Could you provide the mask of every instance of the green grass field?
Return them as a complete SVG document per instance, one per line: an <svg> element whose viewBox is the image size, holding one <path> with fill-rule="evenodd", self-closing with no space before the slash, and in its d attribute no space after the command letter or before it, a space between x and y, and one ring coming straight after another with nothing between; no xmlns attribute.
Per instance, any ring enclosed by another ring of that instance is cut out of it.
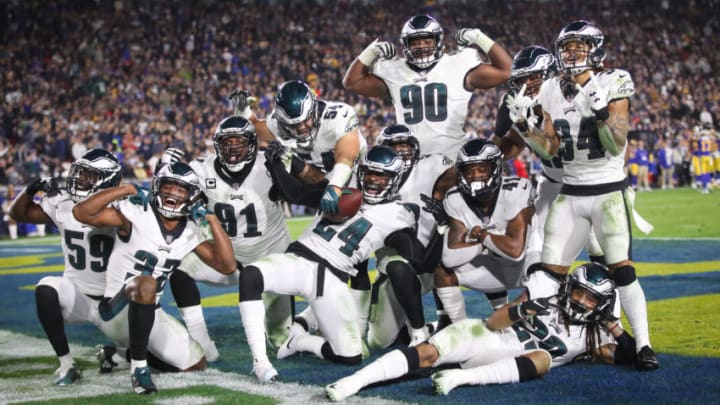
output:
<svg viewBox="0 0 720 405"><path fill-rule="evenodd" d="M241 350L245 345L237 310L237 291L203 297L203 305L210 310L227 315L215 331L228 333L233 342L221 341L224 361L206 372L185 374L159 373L154 377L161 393L151 398L141 398L130 392L127 370L101 376L97 373L91 344L86 339L72 350L85 373L81 383L70 387L59 388L52 385L52 373L58 364L36 320L31 299L33 284L42 277L62 271L59 253L40 253L12 256L13 249L59 244L59 237L49 237L0 242L11 254L0 259L0 290L5 298L0 298L5 311L0 325L0 403L90 403L94 404L183 403L262 404L307 402L324 403L322 386L327 380L313 381L314 365L338 373L337 367L308 357L287 360L290 367L298 367L308 374L299 379L302 383L288 383L259 386L249 374L249 365L237 361L239 355L225 350ZM663 355L702 360L720 358L720 317L715 308L720 297L717 277L711 275L720 270L717 253L708 252L707 258L674 262L644 261L637 264L638 274L643 277L643 285L653 287L667 285L665 289L678 292L679 297L655 298L649 302L648 311L654 347ZM655 227L647 236L634 229L637 242L659 240L669 253L686 238L701 238L720 239L720 192L703 195L689 188L638 193L635 206L638 212ZM457 403L495 402L501 397L471 394L497 392L509 401L510 392L529 390L558 390L556 379L574 372L585 373L585 368L553 370L553 375L537 383L486 391L459 390L446 399L438 399L421 390L413 400L400 396L405 401L427 403L441 403L451 400ZM651 382L660 386L674 384L672 375L638 374L630 370L631 374L617 374L614 384L621 384L620 375L638 383ZM684 275L710 286L711 293L682 292L686 281ZM305 229L312 217L290 219L287 224L294 239ZM386 394L383 398L362 396L352 398L349 403L390 403L389 398L399 398L394 394ZM590 391L578 397L587 400L603 399ZM26 326L13 326L17 318L26 318ZM664 358L662 372L667 372L670 362ZM682 363L680 367L708 367ZM633 391L615 386L617 391L622 393ZM71 336L71 343L81 340L76 334ZM714 371L703 369L704 374L712 375ZM644 402L641 396L630 402Z"/></svg>

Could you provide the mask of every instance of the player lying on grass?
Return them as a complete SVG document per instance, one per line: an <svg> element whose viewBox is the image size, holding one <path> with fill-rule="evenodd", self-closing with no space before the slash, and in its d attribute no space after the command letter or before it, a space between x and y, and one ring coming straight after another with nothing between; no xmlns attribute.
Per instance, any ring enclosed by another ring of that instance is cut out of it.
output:
<svg viewBox="0 0 720 405"><path fill-rule="evenodd" d="M486 322L478 319L468 319L452 324L431 337L428 342L412 347L393 350L351 375L326 386L326 394L331 400L338 401L353 395L368 385L401 377L416 369L459 363L462 368L441 370L431 376L437 393L445 395L459 385L481 385L523 382L543 376L553 367L569 363L579 358L597 360L616 365L635 365L635 341L621 326L618 320L612 314L616 297L615 286L606 267L597 263L587 263L580 266L565 279L558 295L531 299L526 291L515 301L495 311Z"/></svg>

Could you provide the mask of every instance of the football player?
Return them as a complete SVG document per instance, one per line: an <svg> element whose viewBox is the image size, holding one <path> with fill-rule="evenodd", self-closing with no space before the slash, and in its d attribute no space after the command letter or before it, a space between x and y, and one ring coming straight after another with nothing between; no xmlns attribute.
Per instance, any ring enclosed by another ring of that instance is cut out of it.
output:
<svg viewBox="0 0 720 405"><path fill-rule="evenodd" d="M376 252L379 275L373 286L373 302L371 306L367 341L370 348L385 348L397 341L406 325L409 336L409 345L415 345L426 340L430 335L423 312L422 295L428 292L433 286L433 270L441 259L442 237L436 231L437 224L432 214L424 210L419 210L417 238L426 250L426 258L419 263L411 263L408 258L401 256L393 249L384 248ZM441 154L421 154L419 142L410 128L402 124L395 124L383 128L377 139L377 144L393 148L402 158L405 165L398 194L400 201L418 206L422 205L422 196L431 194L434 183L438 176L452 165L452 160Z"/></svg>
<svg viewBox="0 0 720 405"><path fill-rule="evenodd" d="M347 185L353 172L353 168L359 156L366 148L365 138L360 134L357 117L353 108L345 103L318 99L314 91L306 83L295 80L281 84L274 100L274 108L267 120L260 120L253 114L248 115L260 136L267 137L274 136L281 144L271 143L266 157L271 161L278 159L282 160L286 170L307 184L316 184L328 179L327 187L322 197L320 207L323 212L334 214L338 212L337 203L341 189ZM294 196L284 196L291 201Z"/></svg>
<svg viewBox="0 0 720 405"><path fill-rule="evenodd" d="M41 224L55 224L61 236L61 245L65 262L65 268L62 276L46 276L38 282L35 289L35 297L38 318L60 362L60 366L55 373L57 377L55 385L69 385L81 377L81 373L71 354L64 328L64 323L90 322L96 325L100 323L97 308L104 291L108 259L113 248L116 229L108 227L91 228L80 223L72 216L72 207L79 201L101 190L119 185L121 180L121 166L116 157L103 149L92 149L72 164L63 188L62 179L48 178L38 179L29 184L13 203L9 212L10 217L19 222ZM40 190L45 194L37 204L32 199Z"/></svg>
<svg viewBox="0 0 720 405"><path fill-rule="evenodd" d="M109 257L106 284L99 310L101 320L100 327L107 336L130 347L131 357L131 379L133 390L141 395L157 392L147 364L147 352L151 351L156 357L176 370L200 370L206 368L206 360L202 348L179 321L165 313L158 304L168 278L180 265L183 258L194 251L204 262L221 273L229 274L237 270L231 243L218 217L205 209L201 199L198 177L188 165L177 162L162 166L154 176L150 194L129 183L98 192L74 206L73 213L78 221L96 227L117 227L117 233L113 250ZM208 221L214 241L203 241L201 228L197 222Z"/></svg>
<svg viewBox="0 0 720 405"><path fill-rule="evenodd" d="M508 103L512 102L515 97L525 95L532 98L536 97L543 82L557 73L557 65L554 55L546 49L536 45L521 49L513 58L510 80L508 82L510 89L503 97L497 112L494 133L492 141L498 145L503 153L505 159L515 159L526 146L525 139L518 134L512 127L513 123L509 115ZM541 158L542 168L542 174L538 176L537 195L534 202L535 212L533 220L533 232L538 233L537 237L542 239L543 228L549 209L550 204L558 194L562 185L563 172L562 159L557 155L548 160ZM603 254L595 235L591 231L588 243L586 247L591 261L605 263ZM538 103L532 107L534 116L538 119L536 126L541 125L542 117L542 108Z"/></svg>
<svg viewBox="0 0 720 405"><path fill-rule="evenodd" d="M704 123L702 128L700 128L693 134L693 138L691 143L692 157L692 163L694 170L695 179L701 193L705 194L709 194L713 181L714 164L713 163L713 150L715 146L714 131L711 123Z"/></svg>
<svg viewBox="0 0 720 405"><path fill-rule="evenodd" d="M215 154L208 157L193 160L190 165L198 176L200 188L208 200L208 208L215 213L232 242L238 269L271 253L283 253L291 241L280 202L271 200L269 195L273 182L266 168L264 155L258 153L257 136L253 124L241 116L231 116L224 119L218 124L213 137ZM181 262L180 270L172 274L170 284L184 320L193 337L203 345L209 362L218 358L217 350L209 336L200 304L201 298L193 280L220 286L238 285L239 272L235 271L230 275L223 275L208 266L194 254L190 254ZM266 305L268 338L276 348L286 339L292 313L292 297L266 294L262 297Z"/></svg>
<svg viewBox="0 0 720 405"><path fill-rule="evenodd" d="M533 235L531 222L534 211L533 204L535 193L530 180L513 176L502 176L503 155L493 142L475 138L465 143L461 149L456 162L457 186L449 190L443 204L449 219L449 229L445 237L442 253L443 268L438 268L434 275L437 293L451 321L457 322L466 318L464 299L460 289L461 285L487 294L494 308L507 302L506 289L519 287L528 267L540 261L540 243Z"/></svg>
<svg viewBox="0 0 720 405"><path fill-rule="evenodd" d="M403 169L403 161L394 150L384 146L376 146L363 156L357 174L363 195L363 202L358 212L350 218L327 214L317 217L299 238L291 244L285 254L272 254L245 267L240 274L240 299L239 308L253 359L253 370L260 383L272 382L279 375L268 359L264 339L265 330L263 321L265 312L260 293L271 291L280 294L300 295L307 301L317 319L320 335L311 335L303 325L296 322L291 328L289 340L278 349L277 358L281 359L302 351L312 352L318 357L345 364L359 364L362 356L361 332L357 320L359 316L358 309L347 285L348 279L357 273L356 265L368 259L370 255L382 246L396 247L403 254L412 255L405 250L424 253L414 235L416 220L415 210L395 200Z"/></svg>
<svg viewBox="0 0 720 405"><path fill-rule="evenodd" d="M562 284L558 294L553 296L532 298L525 292L514 302L495 311L487 320L469 319L451 325L431 337L428 342L411 348L404 348L392 351L351 375L328 385L325 390L329 400L340 401L352 395L368 385L401 377L416 369L459 363L461 368L446 369L433 373L431 377L437 394L446 395L457 386L499 384L524 382L543 376L553 367L567 364L583 356L615 365L634 364L634 338L623 330L619 321L612 314L616 294L615 285L605 267L596 263L587 263L578 267Z"/></svg>
<svg viewBox="0 0 720 405"><path fill-rule="evenodd" d="M489 89L504 83L510 76L511 59L506 50L477 28L463 28L456 33L455 40L460 47L457 52L445 53L444 30L436 19L428 15L416 15L407 20L402 28L400 36L404 58L395 58L395 47L392 43L375 40L362 51L349 67L343 80L344 89L364 96L390 98L394 106L397 122L408 126L417 135L422 153L442 153L454 159L466 137L464 126L470 100L475 89ZM490 63L482 63L478 49L489 58Z"/></svg>
<svg viewBox="0 0 720 405"><path fill-rule="evenodd" d="M586 242L592 226L604 253L613 278L618 287L621 304L632 327L637 345L637 365L640 370L654 370L660 366L650 345L645 294L637 279L635 269L630 256L631 228L629 221L630 205L626 197L627 179L623 169L629 124L630 97L634 94L634 84L629 72L619 69L605 69L602 62L605 58L604 35L596 26L580 19L564 27L556 40L557 60L561 74L544 82L537 97L544 113L541 127L537 127L532 107L537 102L528 96L518 96L508 104L510 117L516 130L541 157L549 159L558 154L562 143L563 185L558 196L551 205L545 225L542 258L544 272L535 272L529 281L531 288L547 288L556 291L559 280L564 276Z"/></svg>

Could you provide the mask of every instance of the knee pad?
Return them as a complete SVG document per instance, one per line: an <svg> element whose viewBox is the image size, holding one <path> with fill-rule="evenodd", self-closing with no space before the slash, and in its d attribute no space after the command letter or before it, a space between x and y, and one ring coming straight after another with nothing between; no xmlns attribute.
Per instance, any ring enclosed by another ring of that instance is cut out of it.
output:
<svg viewBox="0 0 720 405"><path fill-rule="evenodd" d="M325 342L321 349L321 353L324 358L339 364L350 365L357 365L361 363L362 359L362 354L357 354L359 355L349 357L343 356L338 355L334 353L329 342Z"/></svg>
<svg viewBox="0 0 720 405"><path fill-rule="evenodd" d="M401 261L393 261L387 264L386 269L387 276L394 288L397 286L405 286L414 284L418 281L414 270L408 263Z"/></svg>
<svg viewBox="0 0 720 405"><path fill-rule="evenodd" d="M263 276L259 268L251 265L245 267L240 271L239 280L239 289L240 301L247 301L262 300L262 293L264 289L264 281Z"/></svg>
<svg viewBox="0 0 720 405"><path fill-rule="evenodd" d="M623 287L631 284L637 279L636 276L635 268L632 266L625 265L627 266L622 266L614 270L611 274L611 278L615 283L617 287Z"/></svg>
<svg viewBox="0 0 720 405"><path fill-rule="evenodd" d="M35 288L35 292L36 306L45 308L51 306L59 308L59 297L58 293L56 289L49 285L44 284L40 284Z"/></svg>

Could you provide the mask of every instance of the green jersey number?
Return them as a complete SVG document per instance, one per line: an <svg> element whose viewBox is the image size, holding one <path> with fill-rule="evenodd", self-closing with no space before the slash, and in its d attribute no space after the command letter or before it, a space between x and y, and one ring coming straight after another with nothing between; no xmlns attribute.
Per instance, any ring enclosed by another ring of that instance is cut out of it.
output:
<svg viewBox="0 0 720 405"><path fill-rule="evenodd" d="M114 245L114 238L108 235L98 234L91 234L87 240L88 244L88 252L81 242L85 239L85 233L77 231L65 230L63 235L65 244L68 251L67 256L68 263L76 270L84 270L88 267L94 272L105 272L107 269L108 261Z"/></svg>
<svg viewBox="0 0 720 405"><path fill-rule="evenodd" d="M320 221L312 231L320 236L325 240L330 241L335 235L342 241L346 243L338 249L349 258L357 250L361 241L372 226L372 224L364 218L361 217L345 227L338 234L336 230L332 228L332 224L323 220Z"/></svg>
<svg viewBox="0 0 720 405"><path fill-rule="evenodd" d="M414 84L404 86L400 88L400 99L402 106L407 110L404 114L404 119L406 124L415 124L419 123L425 119L432 122L441 122L446 120L448 115L447 107L448 95L447 86L442 83L429 83L422 87Z"/></svg>

